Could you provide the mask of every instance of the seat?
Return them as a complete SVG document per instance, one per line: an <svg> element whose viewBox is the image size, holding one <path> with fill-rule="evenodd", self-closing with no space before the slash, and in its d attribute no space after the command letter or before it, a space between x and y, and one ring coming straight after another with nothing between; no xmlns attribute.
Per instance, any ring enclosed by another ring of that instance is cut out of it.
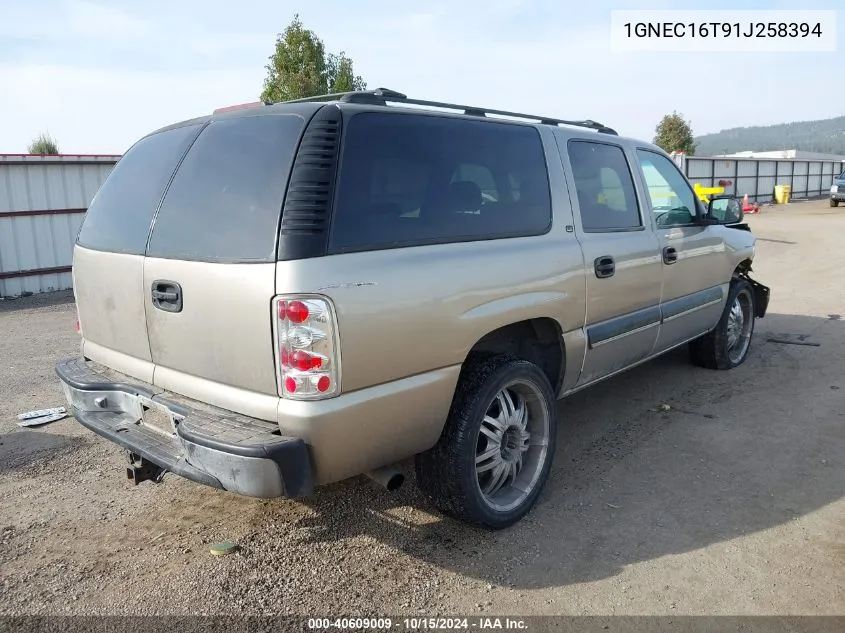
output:
<svg viewBox="0 0 845 633"><path fill-rule="evenodd" d="M478 218L470 213L480 209L482 202L481 188L475 183L470 181L456 181L431 192L421 210L420 216L421 224L438 234L442 234L445 227L454 232L460 232L462 224L471 219Z"/></svg>

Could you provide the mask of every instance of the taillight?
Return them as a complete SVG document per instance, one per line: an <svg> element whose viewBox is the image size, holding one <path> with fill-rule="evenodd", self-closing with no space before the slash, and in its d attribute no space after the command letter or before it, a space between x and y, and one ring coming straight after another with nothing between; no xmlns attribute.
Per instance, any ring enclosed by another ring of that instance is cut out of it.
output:
<svg viewBox="0 0 845 633"><path fill-rule="evenodd" d="M327 298L304 296L283 296L274 299L273 304L277 358L277 375L279 391L282 397L302 400L326 398L338 394L340 386L339 355L336 322L332 305Z"/></svg>
<svg viewBox="0 0 845 633"><path fill-rule="evenodd" d="M78 316L78 314L75 323L75 329L77 333L81 336L82 335L82 331L81 322Z"/></svg>

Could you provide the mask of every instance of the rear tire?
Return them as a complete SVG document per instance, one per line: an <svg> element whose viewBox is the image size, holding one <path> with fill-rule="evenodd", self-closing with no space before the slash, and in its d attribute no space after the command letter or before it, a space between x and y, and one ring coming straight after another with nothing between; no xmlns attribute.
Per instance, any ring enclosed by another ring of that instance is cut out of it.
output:
<svg viewBox="0 0 845 633"><path fill-rule="evenodd" d="M830 207L838 207L840 201L832 199L830 201Z"/></svg>
<svg viewBox="0 0 845 633"><path fill-rule="evenodd" d="M754 327L755 309L755 295L752 287L744 278L735 278L731 283L726 304L722 315L717 325L711 332L690 342L689 347L691 361L698 366L710 369L726 370L736 367L743 363L748 355Z"/></svg>
<svg viewBox="0 0 845 633"><path fill-rule="evenodd" d="M520 520L533 506L547 479L554 453L556 429L556 400L546 375L533 363L507 355L471 355L463 367L449 415L438 443L431 449L416 457L417 484L435 506L445 513L460 520L494 529L505 528Z"/></svg>

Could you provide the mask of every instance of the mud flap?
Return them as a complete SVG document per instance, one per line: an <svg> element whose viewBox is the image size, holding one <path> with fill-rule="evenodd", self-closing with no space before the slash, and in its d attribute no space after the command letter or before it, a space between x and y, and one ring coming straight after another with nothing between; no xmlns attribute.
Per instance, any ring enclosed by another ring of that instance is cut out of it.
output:
<svg viewBox="0 0 845 633"><path fill-rule="evenodd" d="M752 287L755 297L755 317L759 318L763 318L766 313L770 296L770 288L756 281L746 274L742 275L749 283Z"/></svg>

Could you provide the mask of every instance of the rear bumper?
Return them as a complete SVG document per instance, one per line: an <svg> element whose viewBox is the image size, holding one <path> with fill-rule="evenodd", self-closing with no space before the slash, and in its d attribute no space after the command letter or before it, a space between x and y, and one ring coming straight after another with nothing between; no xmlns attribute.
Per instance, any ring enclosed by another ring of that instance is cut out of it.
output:
<svg viewBox="0 0 845 633"><path fill-rule="evenodd" d="M73 416L85 427L160 467L192 481L248 496L264 498L305 496L312 491L312 469L307 445L303 439L280 435L278 425L233 413L196 404L148 385L111 381L90 363L80 358L70 358L57 363L56 369ZM172 420L171 433L143 423L145 412L155 410L160 418Z"/></svg>

